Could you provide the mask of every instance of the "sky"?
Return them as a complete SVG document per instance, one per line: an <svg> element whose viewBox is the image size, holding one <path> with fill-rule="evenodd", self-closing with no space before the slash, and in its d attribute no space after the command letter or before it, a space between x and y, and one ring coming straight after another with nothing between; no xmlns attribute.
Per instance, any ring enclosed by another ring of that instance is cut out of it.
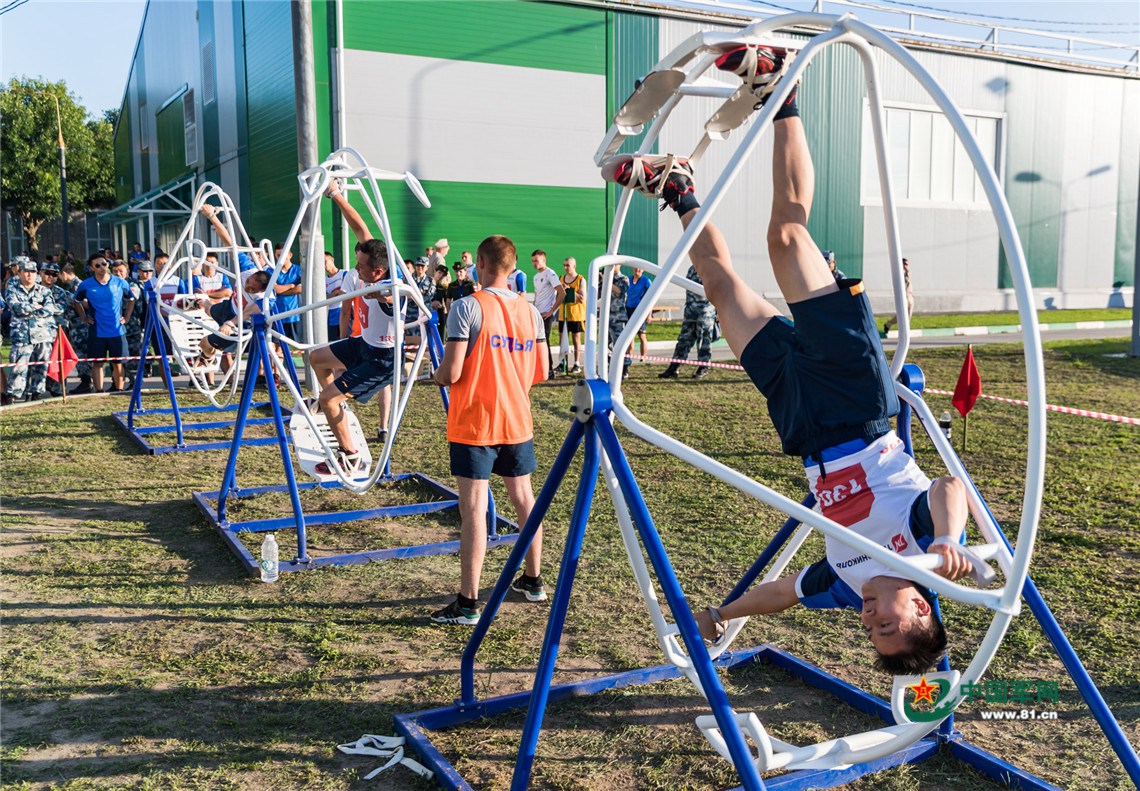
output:
<svg viewBox="0 0 1140 791"><path fill-rule="evenodd" d="M51 81L64 80L93 116L120 105L147 0L0 0L0 67L5 83L13 76L42 77ZM1046 30L1129 44L1140 44L1140 3L1135 0L942 0L874 0L874 4L905 10L939 9L947 14L989 23ZM760 8L774 10L810 10L814 0L731 0L734 4L753 2ZM884 14L865 9L854 9L859 17L870 24L906 27L906 18L896 14ZM979 37L979 28L957 27L945 29L960 36ZM849 10L824 0L824 12L839 13ZM151 0L155 2L191 2L197 0ZM1093 45L1079 44L1080 48L1096 52ZM285 0L254 0L262 3Z"/></svg>

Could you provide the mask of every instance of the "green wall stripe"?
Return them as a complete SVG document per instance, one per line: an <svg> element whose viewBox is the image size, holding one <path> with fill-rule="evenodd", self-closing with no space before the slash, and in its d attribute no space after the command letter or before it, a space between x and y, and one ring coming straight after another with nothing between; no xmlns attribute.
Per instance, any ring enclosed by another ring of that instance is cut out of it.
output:
<svg viewBox="0 0 1140 791"><path fill-rule="evenodd" d="M450 241L449 264L459 260L462 250L475 251L481 240L492 234L503 234L515 241L519 254L519 268L532 275L529 256L534 249L544 249L553 268L560 273L560 261L569 256L577 257L580 272L586 263L603 250L606 236L605 189L523 186L464 182L424 181L423 185L433 208L424 208L403 185L387 181L384 197L395 241L404 257L413 259L423 254L424 248L444 236ZM363 202L357 203L354 195L354 203L365 217Z"/></svg>
<svg viewBox="0 0 1140 791"><path fill-rule="evenodd" d="M255 238L284 239L299 206L297 130L294 93L293 54L290 5L286 3L271 3L248 0L244 4L245 25L244 36L247 106L247 138L249 194L247 231Z"/></svg>
<svg viewBox="0 0 1140 791"><path fill-rule="evenodd" d="M604 48L605 12L589 8L520 1L453 2L449 0L388 0L384 2L345 2L345 48L596 74L606 74L606 54Z"/></svg>
<svg viewBox="0 0 1140 791"><path fill-rule="evenodd" d="M115 189L117 203L121 205L131 200L134 196L134 166L133 147L135 142L132 130L130 108L125 99L120 108L119 121L115 130L114 146Z"/></svg>
<svg viewBox="0 0 1140 791"><path fill-rule="evenodd" d="M814 58L803 79L798 101L801 107L805 130L817 174L826 174L826 179L817 178L813 204L809 221L809 230L819 247L834 251L839 265L849 277L861 277L863 272L863 212L860 193L862 112L865 84L861 62L857 54L848 47L831 47Z"/></svg>
<svg viewBox="0 0 1140 791"><path fill-rule="evenodd" d="M336 104L331 77L333 66L332 60L336 43L336 4L325 0L312 0L315 73L315 113L317 121L317 156L321 160L333 151L332 127ZM333 252L339 261L344 252L340 249L338 226L334 225L335 213L330 201L320 201L321 229L325 237L324 248Z"/></svg>
<svg viewBox="0 0 1140 791"><path fill-rule="evenodd" d="M1123 89L1124 93L1121 117L1121 140L1119 164L1115 258L1112 288L1135 285L1137 251L1138 213L1140 206L1140 150L1136 138L1136 119L1140 117L1140 83L1133 81L1124 81Z"/></svg>
<svg viewBox="0 0 1140 791"><path fill-rule="evenodd" d="M611 66L607 83L607 104L611 112L606 121L608 127L617 111L633 91L637 80L645 76L659 59L659 20L653 16L616 12L611 14L610 34L607 38ZM656 201L635 200L631 202L624 228L619 252L652 261L658 260L658 213ZM619 196L622 190L615 185L610 185L607 191L607 226L612 229L612 220ZM644 139L644 134L624 141L621 152L634 152Z"/></svg>

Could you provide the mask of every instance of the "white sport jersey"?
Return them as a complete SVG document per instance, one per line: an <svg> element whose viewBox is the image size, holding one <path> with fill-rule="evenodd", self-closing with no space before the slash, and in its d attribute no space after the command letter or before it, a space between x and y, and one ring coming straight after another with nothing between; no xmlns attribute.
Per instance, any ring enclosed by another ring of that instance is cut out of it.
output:
<svg viewBox="0 0 1140 791"><path fill-rule="evenodd" d="M818 464L805 467L811 489L823 515L886 548L903 555L920 555L924 552L910 528L910 509L916 497L929 489L930 481L905 451L901 441L892 430L861 451L824 464L827 478L820 478ZM832 537L826 537L827 562L858 595L864 583L876 576L900 576L899 572L892 570Z"/></svg>
<svg viewBox="0 0 1140 791"><path fill-rule="evenodd" d="M536 271L533 278L535 298L534 304L541 314L549 312L555 307L555 303L559 281L558 276L548 267L540 271Z"/></svg>
<svg viewBox="0 0 1140 791"><path fill-rule="evenodd" d="M352 300L354 311L358 312L361 329L361 336L366 343L377 348L395 348L395 320L392 306L371 298L357 297ZM372 284L364 284L354 268L345 275L341 288L346 293L358 290ZM401 300L402 315L406 315L407 298ZM380 284L389 284L391 280L383 280Z"/></svg>

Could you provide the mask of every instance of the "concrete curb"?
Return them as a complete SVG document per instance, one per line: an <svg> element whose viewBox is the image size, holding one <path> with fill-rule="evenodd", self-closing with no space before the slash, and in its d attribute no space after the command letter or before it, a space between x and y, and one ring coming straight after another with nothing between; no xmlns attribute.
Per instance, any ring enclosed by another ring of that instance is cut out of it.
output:
<svg viewBox="0 0 1140 791"><path fill-rule="evenodd" d="M991 325L911 330L910 337L937 337L1019 333L1023 328L1019 325ZM1132 321L1127 319L1094 321L1049 323L1038 325L1041 332L1083 329L1099 329L1125 327L1132 327ZM895 339L899 337L897 330L892 330L884 336L889 339Z"/></svg>

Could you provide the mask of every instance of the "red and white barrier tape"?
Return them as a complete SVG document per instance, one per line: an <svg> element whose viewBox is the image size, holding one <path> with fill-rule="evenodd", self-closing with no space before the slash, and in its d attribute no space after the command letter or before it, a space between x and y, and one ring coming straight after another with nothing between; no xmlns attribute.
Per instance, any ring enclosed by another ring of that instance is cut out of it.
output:
<svg viewBox="0 0 1140 791"><path fill-rule="evenodd" d="M1045 410L1132 425L1140 425L1140 418L1116 415L1089 410L1047 404ZM701 363L697 361L659 357L631 355L632 359L674 364L702 365L715 368L740 371L745 369L741 366L732 364L716 363ZM1028 405L1028 401L983 394L978 397L985 399L1019 405ZM925 392L941 395L953 395L953 391L945 391L926 387Z"/></svg>
<svg viewBox="0 0 1140 791"><path fill-rule="evenodd" d="M729 370L744 371L743 367L739 365L711 362L702 362L691 360L687 360L650 356L629 355L631 359L652 362L659 362L673 364L684 364L697 365L705 367Z"/></svg>
<svg viewBox="0 0 1140 791"><path fill-rule="evenodd" d="M72 362L105 362L136 361L139 359L138 355L123 357L85 358L72 359ZM35 366L59 364L58 359L43 361L34 361L14 363L4 363L0 364L0 368L9 368L23 366ZM157 357L148 355L147 362L158 361ZM171 355L167 358L173 361L177 361L175 357Z"/></svg>
<svg viewBox="0 0 1140 791"><path fill-rule="evenodd" d="M1068 407L1046 404L1046 410L1069 414L1134 425L1140 425L1140 418L1130 417ZM1028 405L1028 401L984 394L979 394L980 398L1006 403L1021 405ZM947 391L927 388L925 392L943 395L953 395L953 391Z"/></svg>

